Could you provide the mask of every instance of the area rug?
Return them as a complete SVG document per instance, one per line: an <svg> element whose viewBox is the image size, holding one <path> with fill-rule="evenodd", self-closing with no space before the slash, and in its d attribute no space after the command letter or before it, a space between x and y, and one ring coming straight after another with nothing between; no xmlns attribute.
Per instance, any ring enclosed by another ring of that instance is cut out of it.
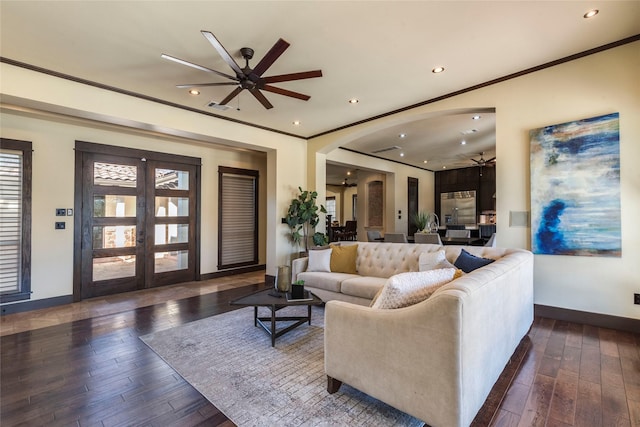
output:
<svg viewBox="0 0 640 427"><path fill-rule="evenodd" d="M141 337L141 339L222 412L238 426L423 426L422 422L344 384L336 394L326 392L323 339L324 308L313 306L312 325L304 324L276 339L275 347L271 347L270 337L259 327L253 325L253 308L247 307ZM306 307L288 307L286 315L299 315L294 311L302 309L305 315ZM265 308L259 315L267 315L269 311Z"/></svg>

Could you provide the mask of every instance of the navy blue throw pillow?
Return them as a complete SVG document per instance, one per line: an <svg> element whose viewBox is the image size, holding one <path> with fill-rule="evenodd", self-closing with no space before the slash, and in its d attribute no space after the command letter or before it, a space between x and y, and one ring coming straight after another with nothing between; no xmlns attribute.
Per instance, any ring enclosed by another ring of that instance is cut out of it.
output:
<svg viewBox="0 0 640 427"><path fill-rule="evenodd" d="M459 268L466 273L470 273L474 270L494 262L494 260L476 256L471 254L465 250L461 248L461 253L454 263L455 267Z"/></svg>

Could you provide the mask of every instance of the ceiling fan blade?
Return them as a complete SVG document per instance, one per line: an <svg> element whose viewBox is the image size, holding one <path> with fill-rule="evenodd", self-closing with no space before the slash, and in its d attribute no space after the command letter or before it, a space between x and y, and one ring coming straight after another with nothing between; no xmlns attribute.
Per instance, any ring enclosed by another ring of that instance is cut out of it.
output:
<svg viewBox="0 0 640 427"><path fill-rule="evenodd" d="M211 32L205 31L200 31L206 39L210 42L220 55L223 59L233 70L237 76L244 76L243 71L223 46Z"/></svg>
<svg viewBox="0 0 640 427"><path fill-rule="evenodd" d="M273 108L273 106L261 92L256 88L251 88L253 89L249 89L250 93L267 109L269 109Z"/></svg>
<svg viewBox="0 0 640 427"><path fill-rule="evenodd" d="M242 87L238 87L232 91L228 96L221 101L220 100L219 104L224 105L226 105L242 91L243 89Z"/></svg>
<svg viewBox="0 0 640 427"><path fill-rule="evenodd" d="M312 78L322 77L322 70L315 70L313 71L302 72L296 73L286 74L274 76L264 77L263 79L265 83L274 83Z"/></svg>
<svg viewBox="0 0 640 427"><path fill-rule="evenodd" d="M237 78L227 74L205 67L173 56L165 54L161 54L161 58L166 59L197 69L207 72L210 72L232 80L238 80Z"/></svg>
<svg viewBox="0 0 640 427"><path fill-rule="evenodd" d="M221 86L238 85L238 83L236 82L222 82L220 83L212 83L190 84L184 84L176 85L177 88L191 88L202 87L217 86Z"/></svg>
<svg viewBox="0 0 640 427"><path fill-rule="evenodd" d="M258 79L278 58L290 45L289 43L282 39L279 39L267 53L254 68L250 74L249 77L252 81L256 82Z"/></svg>
<svg viewBox="0 0 640 427"><path fill-rule="evenodd" d="M486 163L492 162L496 160L496 157L494 157L486 161Z"/></svg>
<svg viewBox="0 0 640 427"><path fill-rule="evenodd" d="M296 92L276 87L275 86L265 85L262 89L270 92L299 99L306 101L310 99L310 96Z"/></svg>

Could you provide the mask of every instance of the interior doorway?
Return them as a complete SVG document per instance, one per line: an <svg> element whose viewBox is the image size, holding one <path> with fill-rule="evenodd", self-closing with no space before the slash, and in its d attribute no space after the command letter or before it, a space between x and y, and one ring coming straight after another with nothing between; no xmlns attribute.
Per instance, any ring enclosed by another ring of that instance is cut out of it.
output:
<svg viewBox="0 0 640 427"><path fill-rule="evenodd" d="M199 275L199 219L198 198L200 182L200 159L80 142L76 142L76 178L74 252L74 300L118 293L193 280Z"/></svg>

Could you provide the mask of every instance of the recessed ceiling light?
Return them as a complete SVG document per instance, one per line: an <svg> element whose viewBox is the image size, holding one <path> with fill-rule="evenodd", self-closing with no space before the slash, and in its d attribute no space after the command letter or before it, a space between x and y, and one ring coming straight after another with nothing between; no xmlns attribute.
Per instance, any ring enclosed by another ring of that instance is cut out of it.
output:
<svg viewBox="0 0 640 427"><path fill-rule="evenodd" d="M426 164L428 163L428 160L424 160L423 163Z"/></svg>
<svg viewBox="0 0 640 427"><path fill-rule="evenodd" d="M479 115L475 115L471 118L474 120L478 120L482 117Z"/></svg>
<svg viewBox="0 0 640 427"><path fill-rule="evenodd" d="M199 95L200 93L201 92L195 89L191 89L190 91L189 89L189 94L194 95Z"/></svg>
<svg viewBox="0 0 640 427"><path fill-rule="evenodd" d="M441 66L437 66L439 67L436 67L432 69L432 73L442 73L445 69L445 68Z"/></svg>
<svg viewBox="0 0 640 427"><path fill-rule="evenodd" d="M404 133L400 133L399 136L399 138L405 138L406 136L406 134Z"/></svg>
<svg viewBox="0 0 640 427"><path fill-rule="evenodd" d="M591 18L595 16L599 13L599 10L595 9L592 9L585 13L583 16L585 19Z"/></svg>
<svg viewBox="0 0 640 427"><path fill-rule="evenodd" d="M298 126L300 125L300 121L296 121L298 120L294 121L293 122L292 121L293 125Z"/></svg>
<svg viewBox="0 0 640 427"><path fill-rule="evenodd" d="M462 145L466 145L466 141L464 140L462 140L460 144Z"/></svg>
<svg viewBox="0 0 640 427"><path fill-rule="evenodd" d="M442 166L442 169L446 169L446 166Z"/></svg>
<svg viewBox="0 0 640 427"><path fill-rule="evenodd" d="M360 101L356 98L352 98L351 100L350 98L348 102L351 104L356 104Z"/></svg>
<svg viewBox="0 0 640 427"><path fill-rule="evenodd" d="M404 153L402 151L400 154L400 157L404 157Z"/></svg>
<svg viewBox="0 0 640 427"><path fill-rule="evenodd" d="M349 171L347 171L347 176L350 176L351 174L351 172Z"/></svg>

